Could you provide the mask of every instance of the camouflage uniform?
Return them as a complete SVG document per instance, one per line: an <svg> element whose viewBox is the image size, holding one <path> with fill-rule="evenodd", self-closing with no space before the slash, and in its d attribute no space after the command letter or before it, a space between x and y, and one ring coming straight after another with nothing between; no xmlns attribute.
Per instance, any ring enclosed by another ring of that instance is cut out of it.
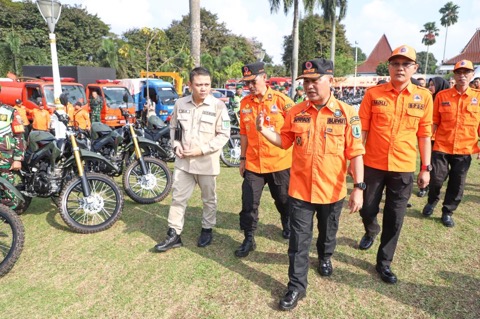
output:
<svg viewBox="0 0 480 319"><path fill-rule="evenodd" d="M90 109L91 107L90 114L91 122L101 122L101 112L103 105L103 98L100 96L99 95L96 99L92 98L90 100Z"/></svg>
<svg viewBox="0 0 480 319"><path fill-rule="evenodd" d="M7 105L0 104L0 176L13 183L14 181L14 175L10 168L14 161L23 161L25 146L25 142L23 134L24 130L21 117L17 110ZM14 196L11 192L5 190L2 192L2 203L6 204L11 203Z"/></svg>

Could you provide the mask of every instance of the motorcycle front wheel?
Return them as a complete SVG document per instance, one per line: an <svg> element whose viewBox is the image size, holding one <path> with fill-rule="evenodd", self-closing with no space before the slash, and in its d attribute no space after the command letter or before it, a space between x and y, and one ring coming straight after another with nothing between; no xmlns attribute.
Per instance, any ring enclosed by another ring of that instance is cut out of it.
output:
<svg viewBox="0 0 480 319"><path fill-rule="evenodd" d="M0 277L8 273L12 268L18 259L23 249L24 241L24 227L19 217L13 210L4 205L0 205Z"/></svg>
<svg viewBox="0 0 480 319"><path fill-rule="evenodd" d="M240 165L241 148L240 147L240 135L232 135L229 139L229 140L224 146L220 155L220 158L223 163L229 167L239 167Z"/></svg>
<svg viewBox="0 0 480 319"><path fill-rule="evenodd" d="M75 178L68 182L63 189L60 195L59 202L59 212L62 218L67 225L76 232L81 233L93 233L102 231L111 227L121 216L124 202L122 191L116 184L113 179L105 175L96 173L87 173L87 181L90 187L91 194L85 198L82 189L81 177Z"/></svg>
<svg viewBox="0 0 480 319"><path fill-rule="evenodd" d="M151 157L144 157L145 164L147 169L147 174L143 174L139 160L133 161L126 169L123 175L123 184L125 191L130 198L136 202L142 204L149 204L161 201L167 197L172 187L173 182L171 172L167 165L161 160Z"/></svg>

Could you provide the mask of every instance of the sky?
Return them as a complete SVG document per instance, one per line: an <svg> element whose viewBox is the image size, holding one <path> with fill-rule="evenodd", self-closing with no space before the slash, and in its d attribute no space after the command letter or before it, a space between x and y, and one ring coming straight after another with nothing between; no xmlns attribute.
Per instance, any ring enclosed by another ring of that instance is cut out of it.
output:
<svg viewBox="0 0 480 319"><path fill-rule="evenodd" d="M445 28L441 26L439 9L449 0L349 0L346 17L340 22L345 25L347 39L353 47L356 41L360 49L368 56L384 33L393 49L403 44L412 45L417 51L426 51L426 46L421 43L423 25L428 22L435 22L440 32L436 44L432 45L429 50L440 63L443 57L445 36ZM263 44L264 49L271 56L276 64L281 64L283 37L291 33L293 21L293 9L286 16L282 9L277 13L270 13L269 0L200 0L200 6L218 15L218 22L224 22L227 28L235 34L250 38L254 37ZM81 5L91 14L96 14L118 35L130 29L144 27L165 29L174 21L189 13L189 0L60 0L61 4ZM480 28L480 0L451 0L459 6L459 21L448 29L447 47L445 53L445 59L449 59L460 53L478 28ZM317 8L315 12L321 14L321 9Z"/></svg>

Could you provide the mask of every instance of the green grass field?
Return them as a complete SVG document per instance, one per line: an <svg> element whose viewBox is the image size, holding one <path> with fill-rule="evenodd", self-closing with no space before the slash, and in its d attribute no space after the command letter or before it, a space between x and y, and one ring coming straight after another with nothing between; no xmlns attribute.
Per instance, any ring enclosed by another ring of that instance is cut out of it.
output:
<svg viewBox="0 0 480 319"><path fill-rule="evenodd" d="M24 251L12 271L0 280L0 318L480 318L480 214L479 161L474 160L468 176L464 199L454 216L456 227L449 229L440 224L440 206L431 218L424 218L420 213L426 200L413 195L392 267L399 280L397 285L387 285L380 280L374 268L378 239L371 250L361 251L356 248L364 229L358 214L350 215L346 209L342 213L336 253L333 258L334 272L331 278L321 278L316 269L318 264L315 246L311 246L308 296L292 312L277 311L278 300L286 290L288 262L287 254L288 242L281 237L281 224L267 187L261 203L259 228L256 234L257 250L244 259L235 258L234 251L244 238L239 228L238 214L241 206L241 179L236 168L223 167L218 180L218 212L213 244L204 249L195 246L201 227L201 199L197 188L189 203L182 240L185 246L162 254L153 252L153 246L166 236L169 197L161 203L145 206L137 205L127 197L122 217L111 229L97 234L83 235L71 232L64 224L50 199L34 199L30 208L21 218L25 226L26 236Z"/></svg>

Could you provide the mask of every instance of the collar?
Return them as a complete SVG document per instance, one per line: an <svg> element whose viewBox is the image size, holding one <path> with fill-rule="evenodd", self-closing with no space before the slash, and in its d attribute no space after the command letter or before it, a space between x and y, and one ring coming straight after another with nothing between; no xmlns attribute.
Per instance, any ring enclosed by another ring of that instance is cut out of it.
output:
<svg viewBox="0 0 480 319"><path fill-rule="evenodd" d="M201 104L197 106L208 105L213 105L216 98L212 95L210 93ZM187 95L187 102L190 103L195 106L196 105L194 101L193 100L193 95L189 95L188 97Z"/></svg>
<svg viewBox="0 0 480 319"><path fill-rule="evenodd" d="M408 93L412 93L416 86L415 84L411 83L411 80L410 82L402 92L407 91ZM397 91L393 86L393 85L390 80L384 87L384 90L387 91ZM399 93L401 93L400 91Z"/></svg>
<svg viewBox="0 0 480 319"><path fill-rule="evenodd" d="M336 109L336 104L335 102L336 100L332 93L326 103L324 107L328 108L332 113L334 113ZM308 100L301 103L306 103L306 107L302 110L305 111L310 108L314 108L315 110L320 111L321 109L320 110L316 108L315 104L312 101Z"/></svg>

